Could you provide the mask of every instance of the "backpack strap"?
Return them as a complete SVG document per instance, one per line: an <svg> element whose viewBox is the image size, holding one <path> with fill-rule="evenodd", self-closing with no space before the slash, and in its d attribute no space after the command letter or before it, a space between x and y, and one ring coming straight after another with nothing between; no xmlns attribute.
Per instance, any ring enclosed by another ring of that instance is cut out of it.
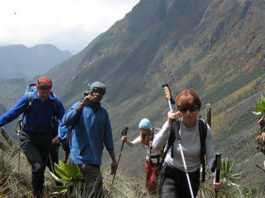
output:
<svg viewBox="0 0 265 198"><path fill-rule="evenodd" d="M170 135L168 141L169 146L170 144L171 150L171 158L174 158L174 143L176 139L179 141L181 141L181 138L179 133L180 125L180 119L178 119L172 122L172 126L170 130Z"/></svg>
<svg viewBox="0 0 265 198"><path fill-rule="evenodd" d="M34 92L29 92L29 95L27 105L23 113L20 117L18 121L18 125L17 130L16 132L18 136L20 136L22 131L22 129L24 126L24 125L23 121L26 113L30 111L32 105Z"/></svg>
<svg viewBox="0 0 265 198"><path fill-rule="evenodd" d="M30 108L32 105L34 92L30 92L29 95L28 101L28 105L27 108Z"/></svg>
<svg viewBox="0 0 265 198"><path fill-rule="evenodd" d="M29 92L28 103L25 110L24 111L21 119L22 121L23 122L25 114L30 111L33 101L34 92Z"/></svg>
<svg viewBox="0 0 265 198"><path fill-rule="evenodd" d="M171 148L171 157L175 155L173 153L174 147L174 143L176 139L176 131L179 138L180 137L179 135L180 121L179 119L172 122L172 127L170 129L170 133L166 147L166 148L163 154L162 155L161 163L160 164L158 168L157 174L159 174L159 173L161 169L167 154L170 148Z"/></svg>
<svg viewBox="0 0 265 198"><path fill-rule="evenodd" d="M199 131L200 137L201 149L200 156L202 167L202 180L200 181L205 182L205 162L206 146L207 129L207 125L202 119L198 119L199 123Z"/></svg>
<svg viewBox="0 0 265 198"><path fill-rule="evenodd" d="M58 107L57 103L56 96L54 93L54 99L52 101L52 113L53 111L52 120L52 137L56 137L58 134L58 126L59 125L58 118L58 112L57 108L58 110L57 105Z"/></svg>

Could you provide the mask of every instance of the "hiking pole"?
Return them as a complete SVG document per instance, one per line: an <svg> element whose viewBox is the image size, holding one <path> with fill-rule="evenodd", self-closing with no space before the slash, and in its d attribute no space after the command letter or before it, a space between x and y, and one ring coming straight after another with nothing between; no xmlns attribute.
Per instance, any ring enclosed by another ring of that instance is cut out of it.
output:
<svg viewBox="0 0 265 198"><path fill-rule="evenodd" d="M53 165L54 167L52 159L50 152L49 154L49 162L51 166L52 172L53 173L55 174L54 169Z"/></svg>
<svg viewBox="0 0 265 198"><path fill-rule="evenodd" d="M120 153L118 159L116 171L114 175L112 180L111 187L113 186L114 181L118 167L122 152L124 146L124 142L122 140L122 145L120 151ZM127 126L126 129L125 127L121 133L122 136L127 136L127 132L129 128Z"/></svg>
<svg viewBox="0 0 265 198"><path fill-rule="evenodd" d="M221 153L216 153L216 176L215 180L217 180L214 182L219 183L220 181L220 176L221 162ZM215 198L217 198L218 191L219 190L215 189Z"/></svg>
<svg viewBox="0 0 265 198"><path fill-rule="evenodd" d="M168 85L169 84L165 84L163 85L162 85L166 99L167 99L170 110L173 110L172 105L173 104L175 104L174 100L173 100L171 95L171 91Z"/></svg>
<svg viewBox="0 0 265 198"><path fill-rule="evenodd" d="M18 122L18 126L16 134L18 135L16 136L20 136L22 132L23 124L23 122L22 117ZM21 158L20 160L21 151L21 147L19 144L18 157L18 172L20 175L20 166Z"/></svg>
<svg viewBox="0 0 265 198"><path fill-rule="evenodd" d="M186 176L190 192L191 196L191 198L194 198L194 196L191 184L189 175L187 171L187 167L183 151L181 143L181 138L178 130L175 132L176 138L180 152L184 168L184 169ZM162 86L164 91L165 96L168 102L170 110L172 110L172 106L171 105L173 100L172 99L171 92L169 88L168 84L166 84ZM173 120L171 129L174 129L174 126L177 125L176 120Z"/></svg>

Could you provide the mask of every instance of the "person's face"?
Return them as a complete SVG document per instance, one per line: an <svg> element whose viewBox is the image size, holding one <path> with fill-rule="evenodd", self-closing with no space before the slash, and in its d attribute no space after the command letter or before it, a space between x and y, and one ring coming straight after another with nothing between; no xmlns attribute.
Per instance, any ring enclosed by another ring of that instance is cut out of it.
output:
<svg viewBox="0 0 265 198"><path fill-rule="evenodd" d="M44 102L48 99L51 92L51 89L47 90L43 90L39 89L36 91L38 91L37 94L39 98L42 102Z"/></svg>
<svg viewBox="0 0 265 198"><path fill-rule="evenodd" d="M150 134L149 133L150 130L148 129L140 129L140 132L144 135Z"/></svg>
<svg viewBox="0 0 265 198"><path fill-rule="evenodd" d="M94 89L96 90L91 90L89 94L91 97L89 98L93 101L92 102L96 103L100 102L104 95L104 92L100 89Z"/></svg>
<svg viewBox="0 0 265 198"><path fill-rule="evenodd" d="M194 126L195 126L196 123L199 110L198 109L195 104L190 106L184 107L178 107L178 109L181 113L183 118L183 121L186 127L190 128Z"/></svg>

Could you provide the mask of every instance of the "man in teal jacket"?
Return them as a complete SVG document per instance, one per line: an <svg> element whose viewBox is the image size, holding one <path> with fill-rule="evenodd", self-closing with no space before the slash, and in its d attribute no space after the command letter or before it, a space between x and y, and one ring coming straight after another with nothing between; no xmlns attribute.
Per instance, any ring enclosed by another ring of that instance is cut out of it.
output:
<svg viewBox="0 0 265 198"><path fill-rule="evenodd" d="M70 145L70 151L73 164L78 164L82 172L86 182L86 189L84 193L91 196L93 188L97 190L93 193L93 197L103 197L102 188L102 177L100 171L101 160L104 146L105 145L107 149L112 160L111 169L111 174L115 174L117 166L114 149L111 126L107 110L101 106L100 102L104 95L106 91L106 87L103 83L99 82L95 82L90 85L88 94L81 102L77 102L69 109L68 113L64 116L62 121L68 126L74 125L72 132L71 140Z"/></svg>
<svg viewBox="0 0 265 198"><path fill-rule="evenodd" d="M25 94L9 111L0 116L0 127L1 127L17 118L20 114L25 113L23 121L23 125L22 132L20 136L21 147L26 156L28 161L32 167L32 185L34 193L34 197L38 198L42 196L45 169L47 164L48 156L52 143L57 143L56 140L57 138L52 139L53 122L53 118L55 115L58 119L62 119L65 109L60 99L54 95L51 91L52 85L52 81L48 77L42 76L37 81L36 86L37 90L34 91L32 103L29 109L29 94ZM56 102L57 109L54 113L54 102Z"/></svg>

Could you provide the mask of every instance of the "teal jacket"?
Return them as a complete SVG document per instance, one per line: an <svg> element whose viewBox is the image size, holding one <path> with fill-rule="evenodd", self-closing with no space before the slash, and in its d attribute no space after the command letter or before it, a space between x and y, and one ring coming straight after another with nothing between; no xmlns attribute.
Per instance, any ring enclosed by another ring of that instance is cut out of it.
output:
<svg viewBox="0 0 265 198"><path fill-rule="evenodd" d="M75 109L79 106L80 102L78 102L73 105L65 115L62 120L67 126L75 125L72 131L72 135L70 145L70 151L73 164L88 164L101 165L101 161L104 145L106 146L107 150L113 150L114 148L111 125L109 119L108 112L104 108L100 106L98 110L94 113L92 108L89 106L85 106L82 111L79 117ZM78 117L78 120L75 122Z"/></svg>

